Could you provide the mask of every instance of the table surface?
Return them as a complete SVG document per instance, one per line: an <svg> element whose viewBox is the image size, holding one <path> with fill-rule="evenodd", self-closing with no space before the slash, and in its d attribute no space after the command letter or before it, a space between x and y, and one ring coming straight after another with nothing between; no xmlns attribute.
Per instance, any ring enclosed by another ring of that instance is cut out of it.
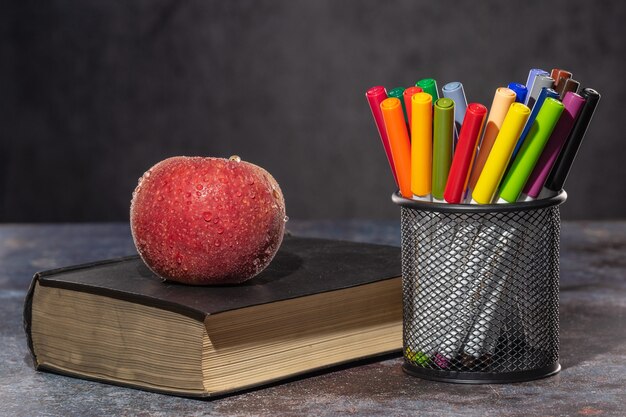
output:
<svg viewBox="0 0 626 417"><path fill-rule="evenodd" d="M562 225L560 308L562 371L555 376L531 382L502 385L460 385L426 381L406 375L401 370L402 358L396 357L355 365L212 401L188 399L140 391L35 371L29 356L22 326L22 307L27 287L34 272L66 265L131 254L135 252L127 224L0 225L0 416L69 416L122 415L160 416L172 415L207 416L305 415L326 416L360 415L437 416L577 416L582 415L625 416L626 410L626 222L615 222L566 222ZM392 221L290 221L288 227L293 234L399 245L399 223Z"/></svg>

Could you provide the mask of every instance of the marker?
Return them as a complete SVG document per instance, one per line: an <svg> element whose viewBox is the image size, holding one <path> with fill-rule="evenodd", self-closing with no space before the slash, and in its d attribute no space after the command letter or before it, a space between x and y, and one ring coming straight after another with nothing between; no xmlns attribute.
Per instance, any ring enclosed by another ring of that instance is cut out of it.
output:
<svg viewBox="0 0 626 417"><path fill-rule="evenodd" d="M439 99L439 96L436 81L431 78L427 78L421 80L416 83L416 86L422 88L424 92L425 92L431 95L433 104Z"/></svg>
<svg viewBox="0 0 626 417"><path fill-rule="evenodd" d="M601 96L598 92L590 88L584 88L580 94L585 100L584 104L578 118L575 122L570 134L548 177L544 188L555 194L562 190L572 165L592 118Z"/></svg>
<svg viewBox="0 0 626 417"><path fill-rule="evenodd" d="M545 100L521 149L503 180L500 189L500 202L508 203L512 203L517 201L528 179L553 132L559 121L565 105L552 97Z"/></svg>
<svg viewBox="0 0 626 417"><path fill-rule="evenodd" d="M398 186L398 182L396 170L393 160L389 141L385 127L380 104L383 100L387 98L387 94L385 88L381 86L375 86L366 91L366 96L382 143L393 175L396 186Z"/></svg>
<svg viewBox="0 0 626 417"><path fill-rule="evenodd" d="M412 96L411 100L412 104L412 113L411 136L412 140L411 149L411 190L414 198L423 199L430 201L431 188L432 184L432 129L433 111L432 98L430 94L424 92L420 92Z"/></svg>
<svg viewBox="0 0 626 417"><path fill-rule="evenodd" d="M579 82L571 78L562 81L556 88L556 90L561 98L562 101L567 93L568 92L578 93L578 87L579 89L580 83Z"/></svg>
<svg viewBox="0 0 626 417"><path fill-rule="evenodd" d="M513 103L510 107L502 126L474 189L472 193L473 202L480 204L488 204L492 202L495 193L509 161L512 152L519 136L530 114L530 109L526 106L520 103Z"/></svg>
<svg viewBox="0 0 626 417"><path fill-rule="evenodd" d="M507 87L508 88L515 92L516 96L515 101L517 102L524 103L527 95L528 90L527 89L525 85L518 83L510 82Z"/></svg>
<svg viewBox="0 0 626 417"><path fill-rule="evenodd" d="M527 95L524 102L527 106L530 96L530 92L532 91L535 80L537 76L542 75L549 75L549 73L544 70L540 69L532 69L529 71L529 75L526 84L527 91Z"/></svg>
<svg viewBox="0 0 626 417"><path fill-rule="evenodd" d="M404 101L403 96L405 89L404 87L398 87L391 89L388 93L388 97L398 98L401 102L403 113L406 122L407 118L407 112Z"/></svg>
<svg viewBox="0 0 626 417"><path fill-rule="evenodd" d="M527 106L532 109L540 93L542 88L546 87L547 88L554 88L554 80L550 77L541 75L536 78L532 89L529 93L530 97L527 102Z"/></svg>
<svg viewBox="0 0 626 417"><path fill-rule="evenodd" d="M455 112L454 116L455 122L455 128L457 135L454 139L458 138L463 122L467 107L467 102L464 90L462 83L458 82L450 82L442 87L442 93L445 98L449 98L453 100L455 105Z"/></svg>
<svg viewBox="0 0 626 417"><path fill-rule="evenodd" d="M532 198L537 198L564 144L571 132L577 117L582 109L585 102L584 98L576 93L568 92L563 102L565 109L555 129L528 180L524 188L524 193Z"/></svg>
<svg viewBox="0 0 626 417"><path fill-rule="evenodd" d="M450 168L452 157L453 131L454 129L454 109L455 105L454 101L448 98L441 98L436 101L434 106L433 139L432 195L433 201L438 200L443 203L443 196Z"/></svg>
<svg viewBox="0 0 626 417"><path fill-rule="evenodd" d="M381 109L392 153L393 160L396 167L401 195L406 198L412 198L411 187L411 158L410 141L407 130L402 111L401 100L393 96L382 101L381 105Z"/></svg>
<svg viewBox="0 0 626 417"><path fill-rule="evenodd" d="M409 128L411 127L412 119L412 104L411 100L412 96L418 93L424 91L419 87L409 87L404 90L403 97L404 103L404 107L406 110L406 114L409 124Z"/></svg>
<svg viewBox="0 0 626 417"><path fill-rule="evenodd" d="M555 80L555 87L556 87L561 84L562 80L564 80L568 79L572 77L572 73L568 71L561 69L555 68L551 70L551 72L550 77Z"/></svg>
<svg viewBox="0 0 626 417"><path fill-rule="evenodd" d="M484 136L479 146L479 150L473 165L472 171L469 182L469 189L473 190L476 184L494 143L495 140L499 133L500 129L511 106L515 101L515 93L507 88L501 87L496 90L489 114L487 119Z"/></svg>
<svg viewBox="0 0 626 417"><path fill-rule="evenodd" d="M558 94L555 90L548 88L542 88L541 92L538 97L532 110L528 120L523 131L519 138L511 158L513 161L517 154L529 132L535 119L541 108L544 102L548 97L555 98L559 98Z"/></svg>
<svg viewBox="0 0 626 417"><path fill-rule="evenodd" d="M467 185L479 138L483 128L487 113L487 109L484 105L477 103L472 103L467 106L464 122L460 130L459 139L454 154L444 193L444 199L449 203L458 204L462 202Z"/></svg>

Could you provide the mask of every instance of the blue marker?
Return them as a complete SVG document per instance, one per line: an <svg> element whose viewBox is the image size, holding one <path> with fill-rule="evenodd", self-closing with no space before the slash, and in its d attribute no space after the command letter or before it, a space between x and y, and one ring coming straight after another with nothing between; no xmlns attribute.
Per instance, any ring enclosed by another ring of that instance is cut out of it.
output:
<svg viewBox="0 0 626 417"><path fill-rule="evenodd" d="M529 75L526 83L527 93L526 100L525 98L524 104L528 105L528 101L530 97L530 93L532 90L536 77L540 75L548 76L550 75L547 71L540 69L532 69L529 71Z"/></svg>
<svg viewBox="0 0 626 417"><path fill-rule="evenodd" d="M524 104L527 94L528 91L525 85L518 83L510 82L507 87L516 93L516 97L515 101Z"/></svg>
<svg viewBox="0 0 626 417"><path fill-rule="evenodd" d="M543 87L537 99L526 124L520 136L512 154L510 161L514 161L515 157L517 153L521 147L533 124L545 100L549 97L559 100L559 95L554 89Z"/></svg>
<svg viewBox="0 0 626 417"><path fill-rule="evenodd" d="M455 104L455 112L454 117L455 121L456 133L455 138L458 137L458 133L460 133L460 129L463 123L467 107L467 102L465 94L462 83L458 82L450 82L442 87L443 97L452 99Z"/></svg>

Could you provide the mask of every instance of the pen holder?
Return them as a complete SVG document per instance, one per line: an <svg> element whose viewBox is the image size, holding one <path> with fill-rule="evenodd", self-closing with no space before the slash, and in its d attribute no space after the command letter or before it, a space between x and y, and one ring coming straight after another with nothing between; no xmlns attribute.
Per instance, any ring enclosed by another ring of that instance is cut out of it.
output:
<svg viewBox="0 0 626 417"><path fill-rule="evenodd" d="M497 383L518 382L545 377L559 372L559 317L558 312L560 215L558 206L567 199L563 191L554 197L522 203L481 205L442 204L410 200L394 194L391 199L401 207L401 248L402 254L404 371L408 374L431 380L460 383Z"/></svg>

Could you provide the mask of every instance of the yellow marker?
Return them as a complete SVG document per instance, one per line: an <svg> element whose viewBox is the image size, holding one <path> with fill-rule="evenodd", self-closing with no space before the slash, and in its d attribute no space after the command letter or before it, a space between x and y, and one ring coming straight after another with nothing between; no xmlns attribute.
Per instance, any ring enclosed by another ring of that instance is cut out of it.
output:
<svg viewBox="0 0 626 417"><path fill-rule="evenodd" d="M495 141L472 193L473 202L480 204L487 204L491 203L508 164L513 150L530 114L530 109L521 103L515 102L510 106L498 135Z"/></svg>
<svg viewBox="0 0 626 417"><path fill-rule="evenodd" d="M420 199L428 199L431 192L432 180L432 137L433 111L432 96L424 91L413 95L411 99L412 104L411 125L411 136L412 140L411 153L411 190L414 196L420 197Z"/></svg>
<svg viewBox="0 0 626 417"><path fill-rule="evenodd" d="M495 140L498 135L511 104L515 102L516 95L514 91L507 88L501 87L496 90L489 114L486 123L485 132L482 141L479 146L479 150L474 162L468 186L470 190L474 189L479 177L493 146Z"/></svg>

